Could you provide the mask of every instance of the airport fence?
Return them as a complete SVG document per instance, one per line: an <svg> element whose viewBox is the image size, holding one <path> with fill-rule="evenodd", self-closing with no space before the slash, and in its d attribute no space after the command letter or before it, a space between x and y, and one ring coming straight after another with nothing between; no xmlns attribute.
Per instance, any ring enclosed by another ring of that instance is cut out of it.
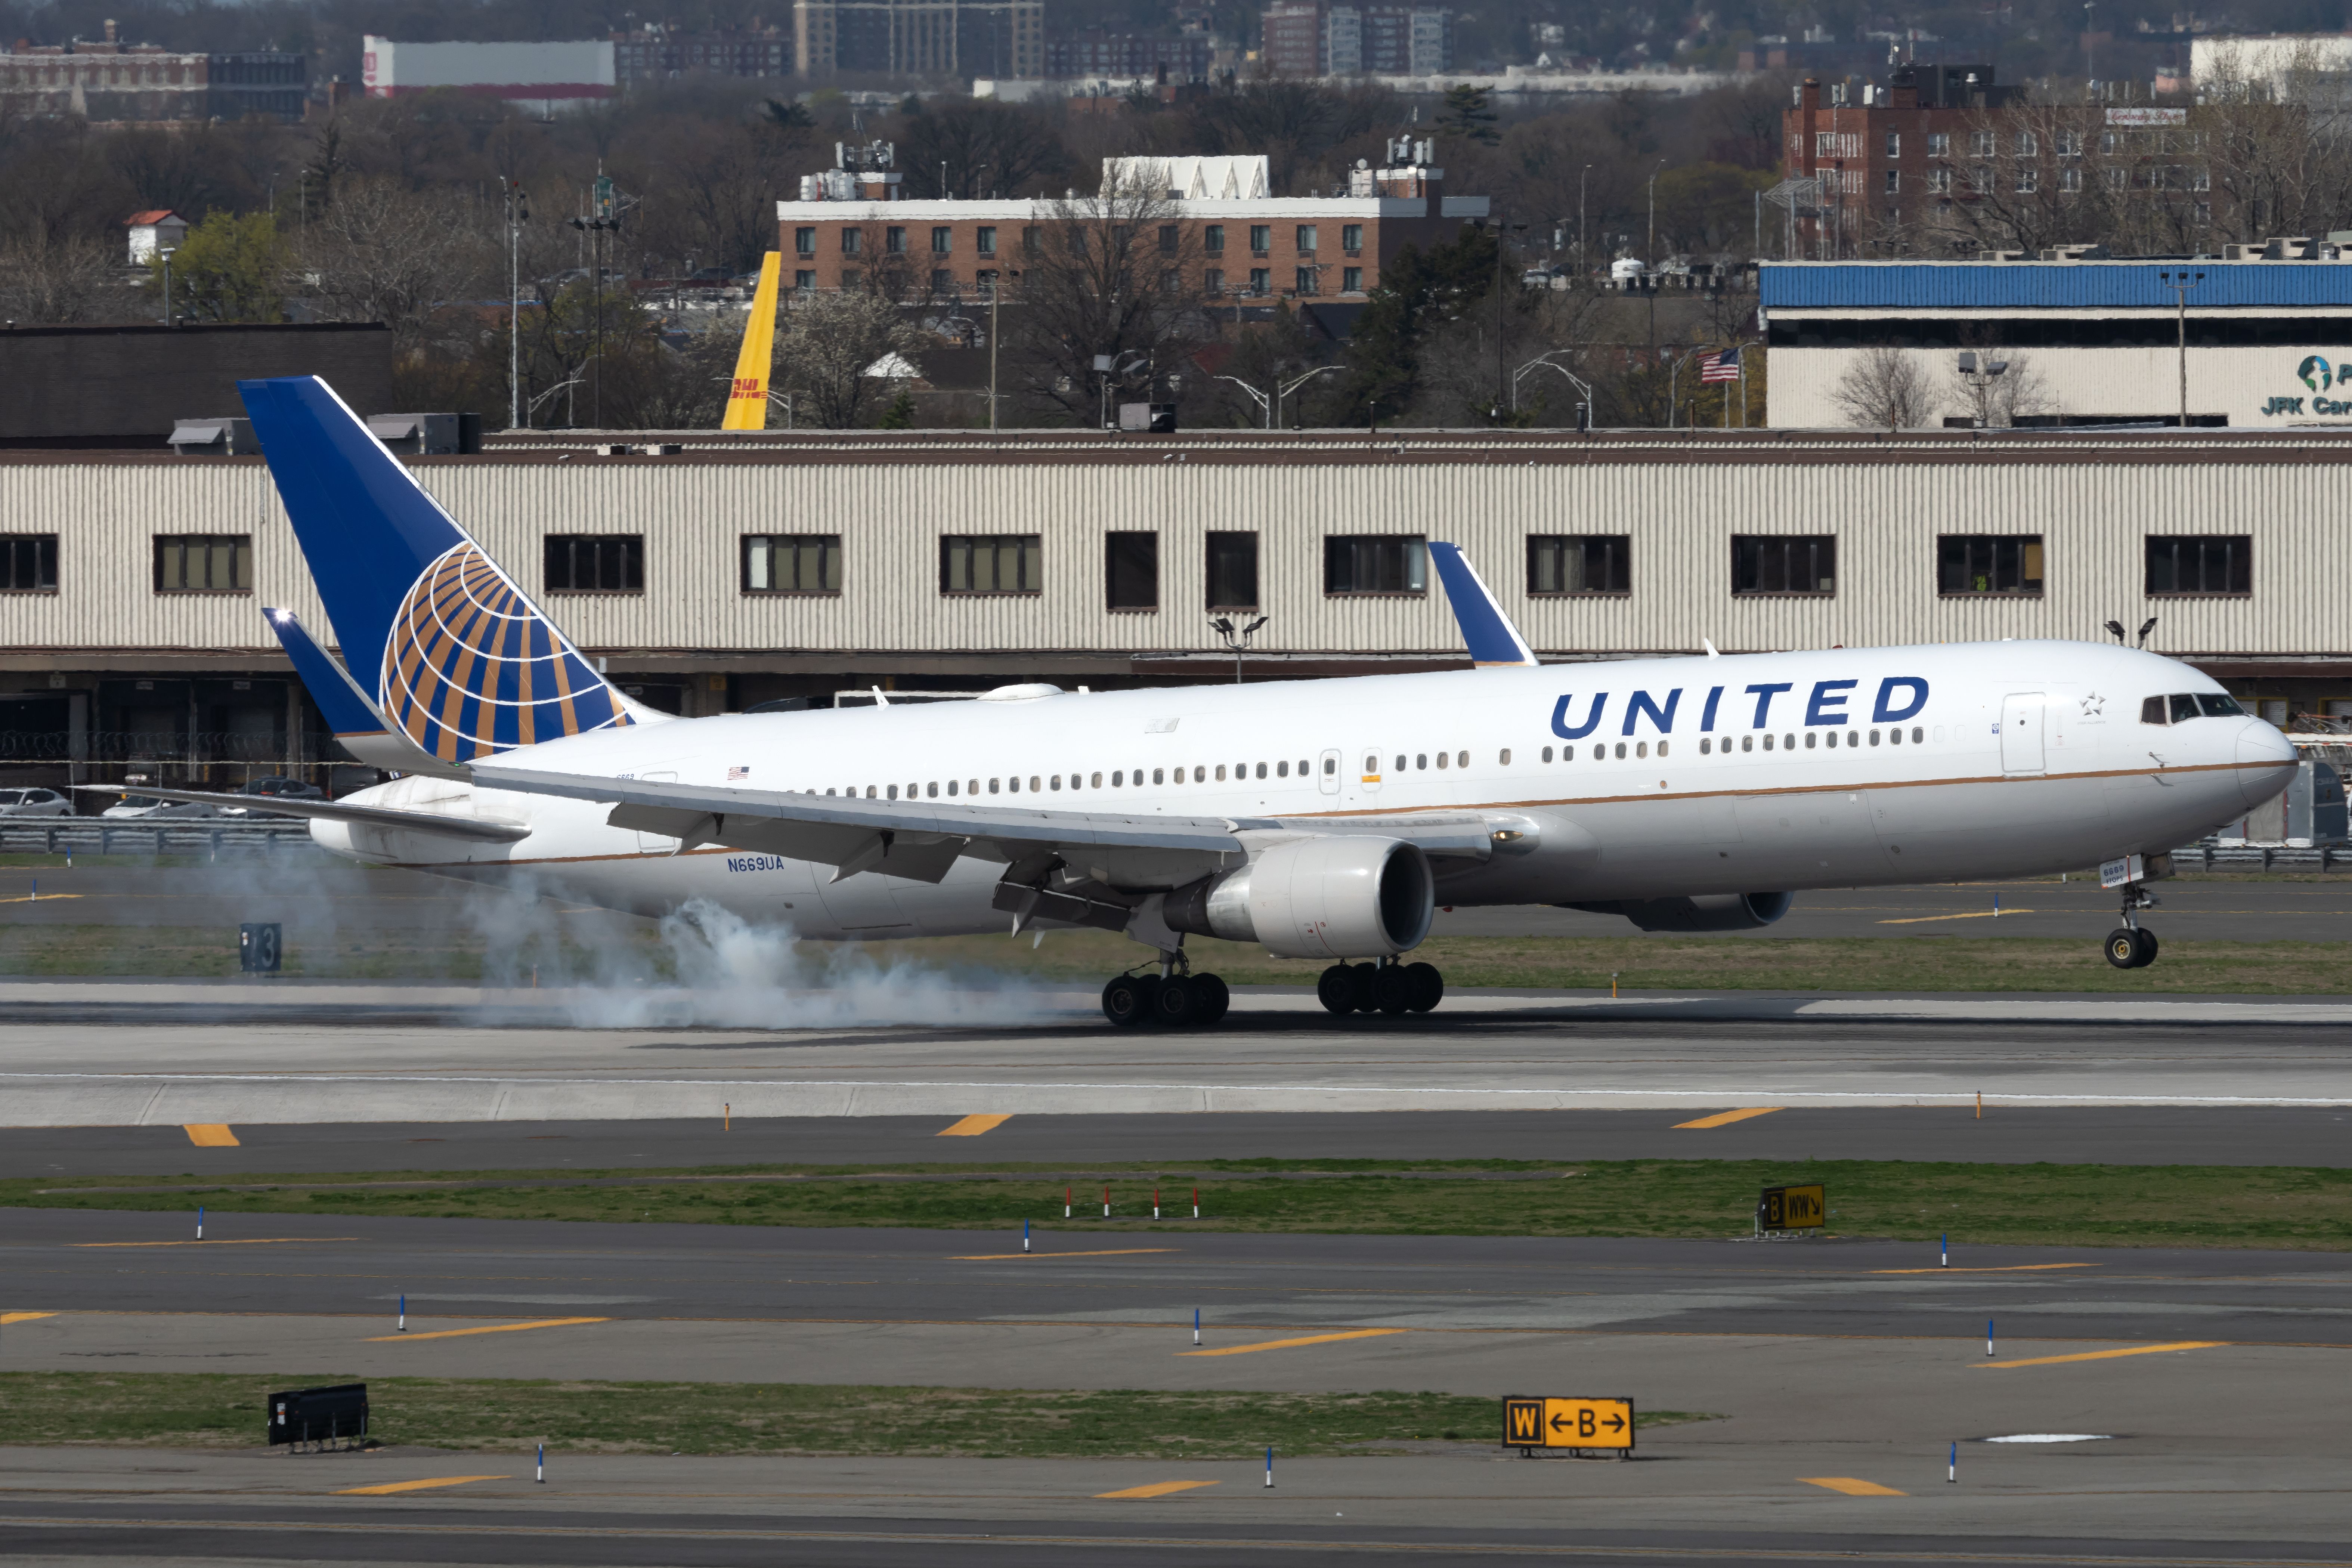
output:
<svg viewBox="0 0 2352 1568"><path fill-rule="evenodd" d="M134 819L111 822L85 818L0 819L0 853L74 854L248 854L265 856L310 852L312 847L308 821L298 817L230 824L203 819L186 819L152 824Z"/></svg>

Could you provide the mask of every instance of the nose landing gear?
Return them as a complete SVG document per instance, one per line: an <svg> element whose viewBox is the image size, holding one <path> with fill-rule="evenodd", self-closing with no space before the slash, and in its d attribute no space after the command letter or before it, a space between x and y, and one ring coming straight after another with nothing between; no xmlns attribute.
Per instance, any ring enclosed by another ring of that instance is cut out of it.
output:
<svg viewBox="0 0 2352 1568"><path fill-rule="evenodd" d="M2124 886L2121 917L2124 923L2107 935L2102 947L2108 963L2118 969L2134 969L2147 966L2156 960L2160 947L2156 935L2137 923L2137 911L2158 906L2158 901L2140 883L2130 883Z"/></svg>
<svg viewBox="0 0 2352 1568"><path fill-rule="evenodd" d="M1424 961L1403 965L1391 959L1380 963L1334 964L1322 973L1318 983L1318 998L1333 1015L1343 1016L1356 1012L1379 1012L1392 1016L1433 1010L1443 998L1444 985L1441 972Z"/></svg>

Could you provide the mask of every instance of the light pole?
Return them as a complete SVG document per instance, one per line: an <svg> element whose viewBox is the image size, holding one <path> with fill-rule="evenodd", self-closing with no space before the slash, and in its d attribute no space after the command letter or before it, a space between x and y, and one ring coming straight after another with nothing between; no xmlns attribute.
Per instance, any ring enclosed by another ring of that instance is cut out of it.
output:
<svg viewBox="0 0 2352 1568"><path fill-rule="evenodd" d="M1979 355L1973 351L1962 351L1958 355L1957 367L1964 383L1970 388L1976 404L1975 425L1978 429L1989 428L1989 395L1992 381L2004 374L2009 367L2008 361L1985 357L1980 363Z"/></svg>
<svg viewBox="0 0 2352 1568"><path fill-rule="evenodd" d="M2159 286L2176 293L2177 305L2179 367L2179 426L2185 431L2189 423L2189 414L2185 322L2186 294L2202 282L2206 274L2200 270L2193 273L2184 270L2158 270Z"/></svg>
<svg viewBox="0 0 2352 1568"><path fill-rule="evenodd" d="M1677 390L1679 371L1693 357L1704 350L1696 346L1675 362L1670 368L1669 412L1668 429L1674 428L1678 405L1678 395Z"/></svg>
<svg viewBox="0 0 2352 1568"><path fill-rule="evenodd" d="M1580 175L1578 246L1577 249L1580 279L1588 270L1586 226L1586 184L1591 164L1588 163L1582 166Z"/></svg>
<svg viewBox="0 0 2352 1568"><path fill-rule="evenodd" d="M2084 45L2084 48L2086 87L2095 82L2094 47L2092 37L2094 27L2094 0L2085 0L2084 7L2085 17Z"/></svg>
<svg viewBox="0 0 2352 1568"><path fill-rule="evenodd" d="M1644 255L1645 274L1654 276L1655 269L1655 182L1667 159L1662 158L1648 178L1648 227Z"/></svg>
<svg viewBox="0 0 2352 1568"><path fill-rule="evenodd" d="M1266 624L1268 616L1261 615L1246 626L1236 628L1232 618L1227 616L1213 617L1209 624L1218 634L1227 648L1234 654L1236 684L1243 684L1243 658L1254 634Z"/></svg>
<svg viewBox="0 0 2352 1568"><path fill-rule="evenodd" d="M163 262L163 323L168 327L172 324L171 271L171 258L174 253L174 247L159 247L158 253Z"/></svg>
<svg viewBox="0 0 2352 1568"><path fill-rule="evenodd" d="M1339 373L1343 367L1336 365L1325 365L1310 370L1286 384L1279 384L1274 401L1274 407L1277 426L1281 402L1299 387L1318 375Z"/></svg>
<svg viewBox="0 0 2352 1568"><path fill-rule="evenodd" d="M512 178L501 176L506 194L506 216L509 242L510 277L509 429L521 424L519 363L520 319L519 254L520 226L528 221L528 197L523 188Z"/></svg>
<svg viewBox="0 0 2352 1568"><path fill-rule="evenodd" d="M1505 321L1505 263L1507 232L1512 226L1524 231L1528 226L1524 221L1510 226L1498 216L1492 219L1473 219L1474 226L1493 228L1496 249L1495 287L1496 319L1497 390L1494 411L1498 422L1507 395L1507 360L1504 343Z"/></svg>
<svg viewBox="0 0 2352 1568"><path fill-rule="evenodd" d="M1583 400L1577 405L1580 411L1579 429L1589 429L1593 395L1591 386L1553 359L1553 355L1575 352L1568 349L1552 350L1522 364L1513 375L1511 388L1513 412L1517 412L1520 382L1528 373L1539 368L1548 368L1561 374L1582 396Z"/></svg>
<svg viewBox="0 0 2352 1568"><path fill-rule="evenodd" d="M1270 431L1273 427L1272 416L1273 404L1265 394L1249 383L1237 377L1219 374L1213 379L1228 382L1238 386L1258 404L1265 415L1265 428Z"/></svg>
<svg viewBox="0 0 2352 1568"><path fill-rule="evenodd" d="M571 226L587 233L591 241L590 251L592 296L594 313L592 323L592 358L596 367L592 397L592 416L597 428L603 428L601 407L601 356L604 310L604 235L619 227L613 181L602 172L601 163L593 189L592 216L569 219Z"/></svg>
<svg viewBox="0 0 2352 1568"><path fill-rule="evenodd" d="M528 406L528 413L534 417L539 405L558 393L581 384L581 378L574 377L560 383L531 399Z"/></svg>

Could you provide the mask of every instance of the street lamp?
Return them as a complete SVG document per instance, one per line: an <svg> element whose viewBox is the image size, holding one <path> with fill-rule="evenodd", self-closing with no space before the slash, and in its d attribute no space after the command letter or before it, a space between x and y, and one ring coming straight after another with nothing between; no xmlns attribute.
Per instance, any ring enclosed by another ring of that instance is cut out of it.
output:
<svg viewBox="0 0 2352 1568"><path fill-rule="evenodd" d="M1537 369L1547 368L1561 374L1582 396L1583 400L1577 405L1580 411L1579 429L1589 429L1594 393L1591 385L1554 360L1553 355L1575 352L1559 348L1523 363L1513 375L1511 385L1512 408L1515 414L1519 406L1519 384L1526 374Z"/></svg>
<svg viewBox="0 0 2352 1568"><path fill-rule="evenodd" d="M1272 404L1265 393L1249 383L1237 377L1220 374L1213 379L1228 382L1240 387L1260 406L1265 417L1265 428L1270 431L1273 427L1272 417Z"/></svg>
<svg viewBox="0 0 2352 1568"><path fill-rule="evenodd" d="M174 253L174 247L160 247L157 250L163 264L163 323L168 327L172 324L171 274L171 258Z"/></svg>
<svg viewBox="0 0 2352 1568"><path fill-rule="evenodd" d="M1586 233L1586 184L1591 164L1588 163L1582 166L1580 175L1579 206L1578 215L1579 224L1577 255L1580 278L1588 270Z"/></svg>
<svg viewBox="0 0 2352 1568"><path fill-rule="evenodd" d="M528 406L528 413L534 417L539 405L557 393L582 384L582 378L574 377L557 384L531 399Z"/></svg>
<svg viewBox="0 0 2352 1568"><path fill-rule="evenodd" d="M1236 684L1243 683L1243 658L1255 633L1267 623L1268 616L1260 615L1246 626L1236 628L1231 616L1217 616L1211 619L1210 625L1234 657Z"/></svg>
<svg viewBox="0 0 2352 1568"><path fill-rule="evenodd" d="M2206 274L2201 270L2192 272L2183 270L2159 270L2158 275L2159 286L2176 293L2178 332L2179 412L2179 426L2185 430L2188 426L2189 416L2185 325L2186 294L2203 281Z"/></svg>
<svg viewBox="0 0 2352 1568"><path fill-rule="evenodd" d="M519 359L520 322L519 256L520 227L529 218L527 194L517 181L502 175L509 249L510 279L509 429L520 426Z"/></svg>
<svg viewBox="0 0 2352 1568"><path fill-rule="evenodd" d="M1274 401L1273 409L1277 426L1282 401L1299 387L1315 377L1322 374L1338 373L1343 368L1337 365L1324 365L1308 371L1286 384L1279 384Z"/></svg>
<svg viewBox="0 0 2352 1568"><path fill-rule="evenodd" d="M2010 368L2009 362L1986 356L1983 360L1973 351L1961 351L1957 356L1957 368L1964 384L1970 388L1976 404L1975 426L1979 429L1989 427L1989 395L1992 381L2004 374Z"/></svg>

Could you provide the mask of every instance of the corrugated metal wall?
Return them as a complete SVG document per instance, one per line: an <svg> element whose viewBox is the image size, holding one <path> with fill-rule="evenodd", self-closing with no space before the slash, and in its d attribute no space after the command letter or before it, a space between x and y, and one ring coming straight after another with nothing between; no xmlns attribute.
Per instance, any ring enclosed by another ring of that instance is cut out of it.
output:
<svg viewBox="0 0 2352 1568"><path fill-rule="evenodd" d="M1764 309L1895 307L1948 310L2025 309L2173 309L2176 296L2158 282L2158 272L2179 273L2180 267L2147 261L1875 263L1842 261L1765 263L1759 269L1759 299ZM2278 260L2238 263L2200 262L2190 269L2200 277L2189 298L2190 312L2249 307L2341 307L2352 305L2352 266L2342 262Z"/></svg>
<svg viewBox="0 0 2352 1568"><path fill-rule="evenodd" d="M2097 637L2102 621L2161 617L2152 647L2192 653L2325 653L2345 651L2344 467L2336 463L2111 460L2077 447L2040 461L1954 462L1897 450L1656 462L1321 462L1290 465L1110 461L873 463L453 462L420 466L421 480L536 595L545 532L642 532L647 542L644 596L547 595L548 607L585 648L709 651L745 659L788 651L935 652L1208 650L1202 534L1219 529L1259 531L1265 651L1383 653L1460 648L1442 596L1331 599L1321 593L1322 539L1331 532L1417 532L1462 543L1537 647L1549 653L1696 648L1704 637L1726 650L2020 637ZM267 477L256 464L67 461L0 467L0 531L60 533L60 593L0 596L0 645L14 650L269 648L258 607L287 605L322 630L326 622ZM2047 542L2047 595L2039 600L1946 600L1936 592L1935 540L1946 533L2041 533ZM2150 533L2251 533L2255 588L2249 600L2148 600L2142 592L2144 537ZM1624 599L1528 599L1524 540L1531 532L1631 534L1633 593ZM1826 598L1734 598L1729 590L1730 536L1740 532L1837 534L1837 592ZM1037 597L957 599L938 593L938 536L950 531L1042 533L1045 590ZM807 531L845 536L844 593L836 598L777 598L738 592L740 535ZM152 536L160 532L253 533L257 591L247 595L160 595L152 591ZM1117 528L1160 534L1160 611L1136 615L1105 608L1102 534Z"/></svg>

